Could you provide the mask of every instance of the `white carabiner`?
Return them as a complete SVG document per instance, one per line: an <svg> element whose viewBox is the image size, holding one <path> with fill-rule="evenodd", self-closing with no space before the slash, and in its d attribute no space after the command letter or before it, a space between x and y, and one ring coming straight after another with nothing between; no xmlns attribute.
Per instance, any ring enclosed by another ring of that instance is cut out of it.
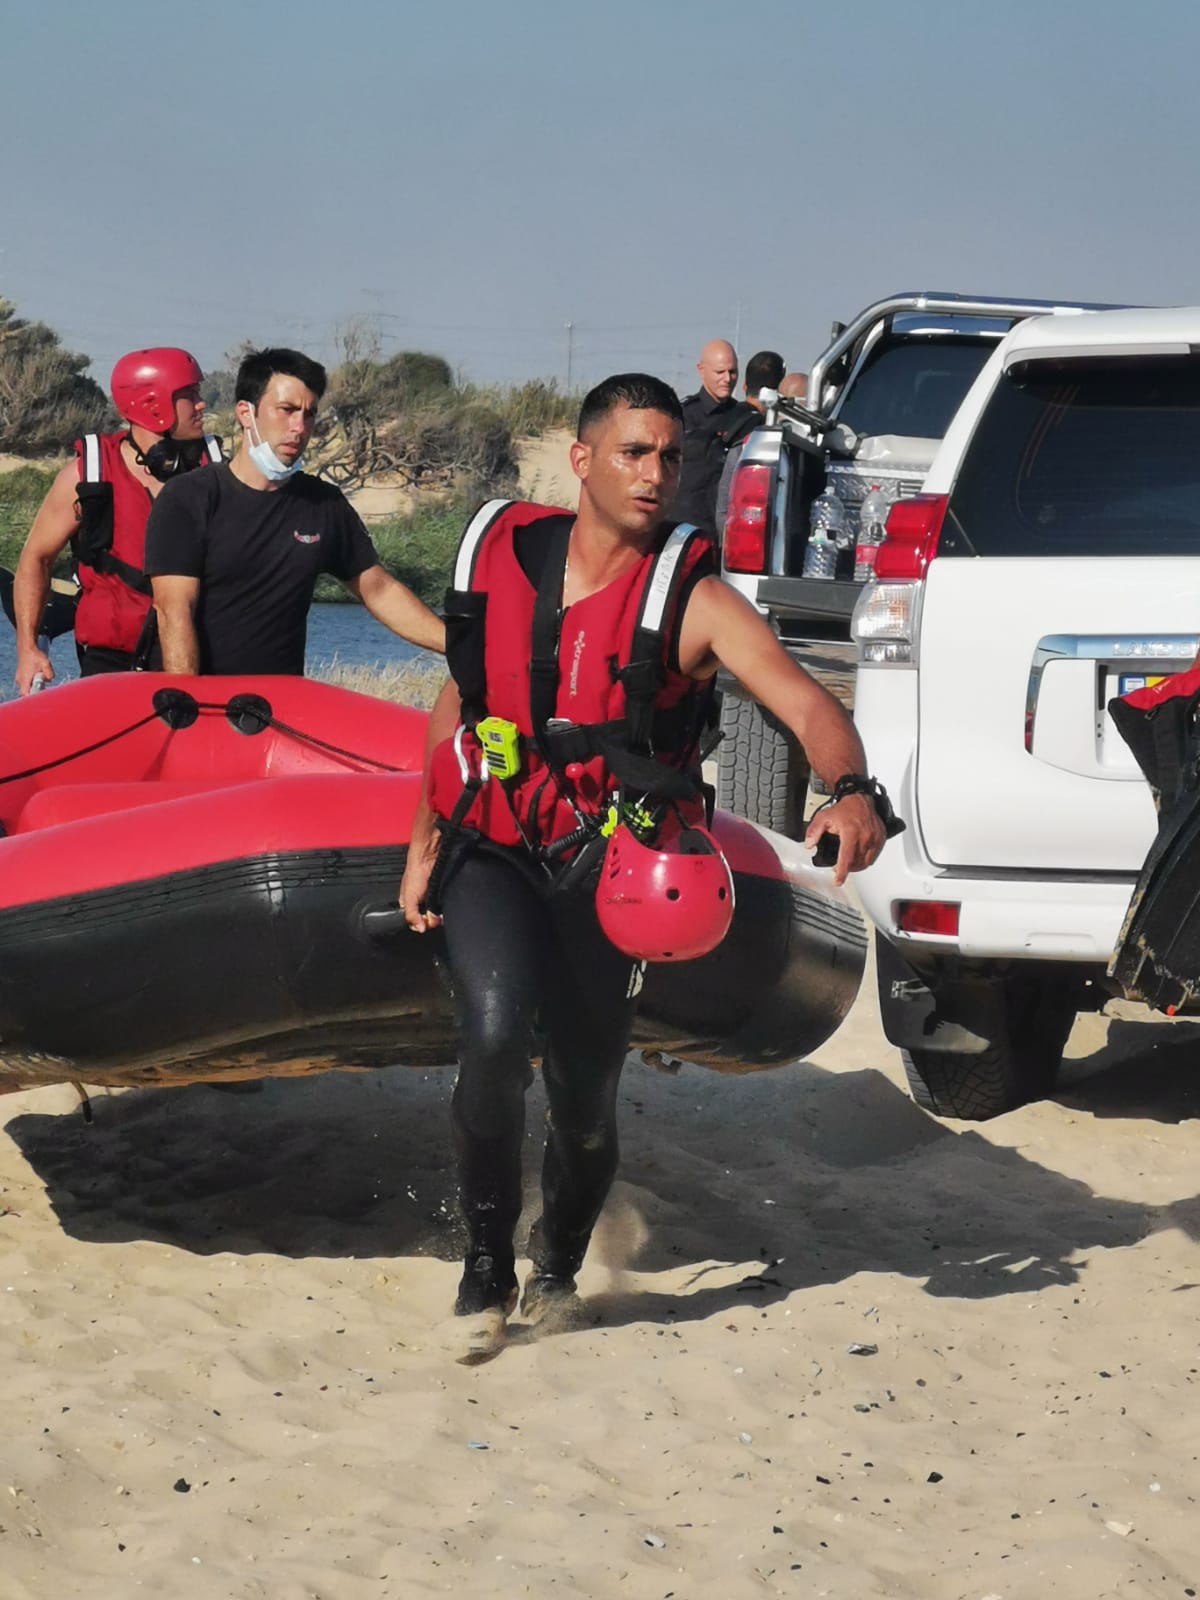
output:
<svg viewBox="0 0 1200 1600"><path fill-rule="evenodd" d="M463 737L466 731L465 727L460 723L454 735L453 745L459 768L461 778L465 786L472 780L472 775L469 762L463 748ZM481 757L480 762L480 774L479 781L484 784L488 781L490 774L487 764Z"/></svg>

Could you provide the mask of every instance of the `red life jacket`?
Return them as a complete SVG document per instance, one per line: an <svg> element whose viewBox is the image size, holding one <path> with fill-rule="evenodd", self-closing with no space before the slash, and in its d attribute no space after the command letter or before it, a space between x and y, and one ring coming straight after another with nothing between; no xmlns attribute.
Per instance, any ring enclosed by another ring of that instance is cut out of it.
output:
<svg viewBox="0 0 1200 1600"><path fill-rule="evenodd" d="M711 548L710 539L688 524L667 531L659 546L598 592L560 611L566 543L574 517L547 507L494 500L482 508L463 535L446 604L448 662L463 699L463 731L433 750L427 787L431 806L444 819L451 818L464 794L464 779L481 771L480 747L471 729L485 715L502 717L520 729L522 764L515 778L483 782L460 823L499 844L544 848L578 833L580 821L604 814L615 789L624 781L627 791L668 793L700 814L698 742L712 690L673 668L680 588ZM550 546L545 578L537 591L519 564L514 547L515 530L541 523Z"/></svg>
<svg viewBox="0 0 1200 1600"><path fill-rule="evenodd" d="M122 459L121 448L126 432L86 436L74 444L79 473L80 526L74 538L77 577L82 589L76 610L74 630L78 643L132 654L136 650L151 607L150 583L143 570L146 521L154 500L147 489L135 480ZM222 460L219 444L210 436L205 436L205 460Z"/></svg>

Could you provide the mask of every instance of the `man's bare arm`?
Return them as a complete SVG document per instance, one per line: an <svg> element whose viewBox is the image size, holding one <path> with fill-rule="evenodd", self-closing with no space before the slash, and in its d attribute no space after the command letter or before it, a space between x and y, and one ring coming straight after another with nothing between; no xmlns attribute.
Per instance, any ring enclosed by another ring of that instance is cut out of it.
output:
<svg viewBox="0 0 1200 1600"><path fill-rule="evenodd" d="M685 612L680 647L680 665L685 672L703 677L712 671L716 660L725 666L747 691L786 725L803 748L813 768L830 788L846 773L866 774L866 756L854 725L839 702L789 657L768 625L741 594L716 578L705 578L696 585ZM835 876L841 883L849 871L861 869L875 859L884 841L883 828L868 797L855 794L820 812L807 829L806 842L812 847L826 830L838 834L841 844Z"/></svg>
<svg viewBox="0 0 1200 1600"><path fill-rule="evenodd" d="M405 868L399 892L399 902L410 928L419 934L439 924L440 917L420 909L438 851L439 841L434 814L428 802L426 791L430 755L439 744L453 735L461 716L461 701L453 679L447 679L436 701L428 722L423 783L410 838Z"/></svg>
<svg viewBox="0 0 1200 1600"><path fill-rule="evenodd" d="M440 618L403 584L393 577L380 565L375 565L356 577L346 581L346 587L356 594L375 618L400 637L422 648L445 654L445 628Z"/></svg>
<svg viewBox="0 0 1200 1600"><path fill-rule="evenodd" d="M200 669L200 654L195 622L195 609L199 597L200 579L171 575L152 577L153 601L158 620L158 630L164 671L184 675L197 675Z"/></svg>
<svg viewBox="0 0 1200 1600"><path fill-rule="evenodd" d="M59 471L34 520L20 555L14 576L13 600L16 631L17 663L14 680L20 694L28 694L34 677L40 674L48 682L55 674L48 657L38 646L38 632L50 589L51 576L55 562L78 526L78 464L72 460Z"/></svg>

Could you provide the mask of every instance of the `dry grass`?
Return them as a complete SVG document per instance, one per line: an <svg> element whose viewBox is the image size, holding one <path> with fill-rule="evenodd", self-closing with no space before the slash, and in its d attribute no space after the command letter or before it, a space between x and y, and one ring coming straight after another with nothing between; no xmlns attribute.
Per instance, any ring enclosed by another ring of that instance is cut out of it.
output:
<svg viewBox="0 0 1200 1600"><path fill-rule="evenodd" d="M431 708L446 678L446 668L443 658L423 655L407 662L375 666L363 666L340 662L336 657L316 674L320 680L361 693L427 710Z"/></svg>

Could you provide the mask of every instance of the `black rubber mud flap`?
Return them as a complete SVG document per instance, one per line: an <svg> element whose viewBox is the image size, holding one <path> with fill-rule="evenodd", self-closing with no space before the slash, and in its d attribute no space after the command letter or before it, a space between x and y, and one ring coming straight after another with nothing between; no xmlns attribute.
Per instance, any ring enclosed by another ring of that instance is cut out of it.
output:
<svg viewBox="0 0 1200 1600"><path fill-rule="evenodd" d="M1170 1013L1190 1003L1200 992L1200 794L1186 791L1164 815L1134 891L1108 972L1129 997Z"/></svg>

